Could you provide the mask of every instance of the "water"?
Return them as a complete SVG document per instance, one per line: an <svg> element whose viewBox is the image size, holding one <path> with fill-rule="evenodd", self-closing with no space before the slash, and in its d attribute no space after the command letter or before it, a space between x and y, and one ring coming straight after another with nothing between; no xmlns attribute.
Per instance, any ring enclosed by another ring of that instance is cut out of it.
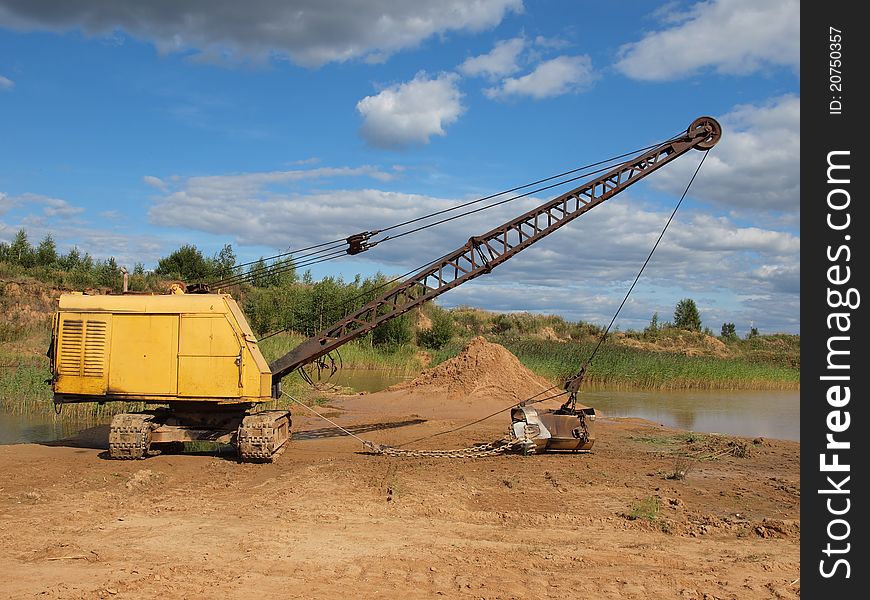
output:
<svg viewBox="0 0 870 600"><path fill-rule="evenodd" d="M701 432L715 432L750 437L760 437L800 441L800 392L795 390L785 391L755 390L671 391L599 391L581 392L579 401L595 408L606 416L643 418L672 427Z"/></svg>
<svg viewBox="0 0 870 600"><path fill-rule="evenodd" d="M371 393L381 391L390 386L413 378L413 375L403 375L388 371L364 369L342 369L327 381L338 386L348 387L358 392L367 392Z"/></svg>
<svg viewBox="0 0 870 600"><path fill-rule="evenodd" d="M94 425L95 423L72 422L50 414L25 415L0 413L0 444L36 443L53 441L69 437L82 430Z"/></svg>
<svg viewBox="0 0 870 600"><path fill-rule="evenodd" d="M597 390L582 392L578 401L595 408L604 416L642 418L672 427L701 432L713 432L752 437L800 440L800 391L740 391L728 390L706 391L615 391ZM0 413L0 444L29 443L51 441L67 437L94 424L72 423L53 418L53 415L13 415ZM344 369L329 381L334 384L349 387L357 391L377 392L410 377L384 371Z"/></svg>

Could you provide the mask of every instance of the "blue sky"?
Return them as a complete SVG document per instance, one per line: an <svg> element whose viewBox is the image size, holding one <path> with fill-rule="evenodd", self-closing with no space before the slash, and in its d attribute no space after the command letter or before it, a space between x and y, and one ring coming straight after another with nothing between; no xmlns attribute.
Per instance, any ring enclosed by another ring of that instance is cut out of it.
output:
<svg viewBox="0 0 870 600"><path fill-rule="evenodd" d="M717 333L723 321L735 322L738 331L799 332L799 28L799 4L796 0L614 3L501 0L378 0L141 1L75 0L0 0L0 241L7 241L23 226L34 243L50 231L63 251L75 245L97 256L150 266L183 243L194 243L209 255L228 242L245 261L391 224L664 140L707 113L722 121L724 131L619 320L621 328L645 327L654 311L667 320L679 298L695 298L705 324ZM679 160L537 244L487 276L443 295L440 304L550 313L601 323L608 322L691 176L701 153ZM406 272L552 197L544 193L380 246L360 256L313 266L313 276Z"/></svg>

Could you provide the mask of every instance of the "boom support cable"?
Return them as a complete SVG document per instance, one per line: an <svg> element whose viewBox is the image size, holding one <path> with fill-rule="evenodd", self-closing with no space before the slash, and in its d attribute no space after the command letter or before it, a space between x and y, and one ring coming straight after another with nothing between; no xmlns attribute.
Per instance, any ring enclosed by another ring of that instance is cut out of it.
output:
<svg viewBox="0 0 870 600"><path fill-rule="evenodd" d="M278 260L289 256L288 265L267 265L257 267L246 273L238 273L215 281L212 285L217 287L235 285L255 280L260 277L280 273L293 268L302 268L341 257L346 254L357 254L384 242L402 237L491 208L597 174L610 168L615 161L646 151L678 138L679 134L664 141L572 169L544 178L427 214L382 228L357 234L348 238L341 238L280 253L272 256L234 265L233 271L248 266L257 265L261 261ZM368 243L371 237L470 206L517 191L562 178L601 165L605 165L598 169L585 173L465 212L399 233ZM301 263L294 263L294 259L307 259ZM359 244L354 250L352 239ZM318 250L300 255L298 253Z"/></svg>

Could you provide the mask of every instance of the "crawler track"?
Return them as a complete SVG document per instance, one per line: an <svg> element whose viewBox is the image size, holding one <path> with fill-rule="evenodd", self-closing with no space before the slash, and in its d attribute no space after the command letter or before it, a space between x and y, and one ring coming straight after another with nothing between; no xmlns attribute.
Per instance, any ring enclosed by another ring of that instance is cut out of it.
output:
<svg viewBox="0 0 870 600"><path fill-rule="evenodd" d="M237 442L240 458L245 461L270 462L279 456L290 437L290 430L291 420L289 411L265 411L246 416L238 430Z"/></svg>
<svg viewBox="0 0 870 600"><path fill-rule="evenodd" d="M149 455L151 442L151 434L154 427L153 415L147 414L118 414L113 417L110 427L109 438L109 456L113 459L125 459L129 460L142 459Z"/></svg>

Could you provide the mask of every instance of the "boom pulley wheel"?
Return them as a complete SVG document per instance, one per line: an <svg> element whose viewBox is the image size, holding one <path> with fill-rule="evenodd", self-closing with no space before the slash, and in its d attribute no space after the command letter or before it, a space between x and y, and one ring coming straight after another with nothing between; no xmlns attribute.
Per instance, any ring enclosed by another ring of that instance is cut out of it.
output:
<svg viewBox="0 0 870 600"><path fill-rule="evenodd" d="M706 133L702 142L696 144L695 148L699 150L708 150L714 146L720 140L722 131L721 126L716 119L707 116L703 116L694 120L687 130L688 135L694 137L700 136L701 134Z"/></svg>

